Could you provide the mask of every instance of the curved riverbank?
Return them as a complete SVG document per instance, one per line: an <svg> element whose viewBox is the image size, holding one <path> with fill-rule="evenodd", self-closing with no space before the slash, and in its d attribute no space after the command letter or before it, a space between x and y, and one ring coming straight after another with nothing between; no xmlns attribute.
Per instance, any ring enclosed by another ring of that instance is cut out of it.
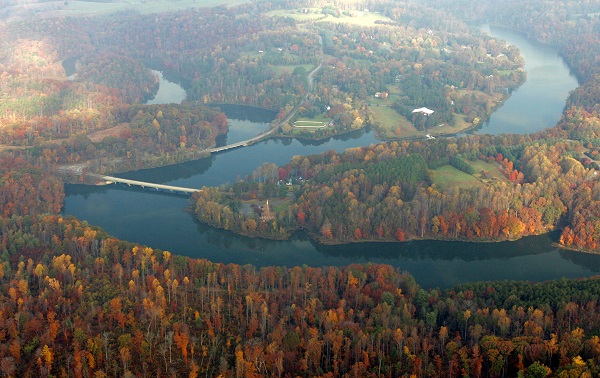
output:
<svg viewBox="0 0 600 378"><path fill-rule="evenodd" d="M563 277L583 277L597 275L600 270L600 260L597 256L581 254L556 248L557 234L549 234L524 238L511 242L484 243L428 240L424 241L361 243L338 245L321 245L301 232L293 234L287 241L277 241L241 236L228 231L218 230L198 222L184 209L189 205L188 198L109 186L97 187L68 185L64 212L100 226L114 236L180 254L224 263L251 264L258 266L277 265L291 266L300 265L319 266L371 262L386 263L410 272L423 287L448 287L458 283L483 280L506 279L540 281ZM347 135L333 137L323 141L271 138L250 146L169 167L126 173L120 176L132 179L188 187L217 186L235 181L250 174L266 161L285 166L294 155L310 155L332 150L340 152L348 148L364 146L379 142L371 130L360 130ZM268 127L273 118L263 120L258 127ZM531 109L542 114L544 109Z"/></svg>

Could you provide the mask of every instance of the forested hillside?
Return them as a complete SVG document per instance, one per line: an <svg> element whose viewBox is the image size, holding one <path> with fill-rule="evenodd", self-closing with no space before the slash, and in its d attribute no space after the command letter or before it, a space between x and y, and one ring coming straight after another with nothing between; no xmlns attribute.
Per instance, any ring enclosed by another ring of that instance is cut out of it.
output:
<svg viewBox="0 0 600 378"><path fill-rule="evenodd" d="M557 228L563 231L559 242L568 248L598 251L597 196L598 186L596 157L598 153L598 84L594 73L597 69L595 47L586 50L589 40L596 36L597 20L593 4L561 2L547 8L534 1L517 15L514 7L503 8L492 20L526 32L544 41L558 44L584 84L570 95L563 118L556 127L529 136L481 136L443 140L391 143L349 150L342 154L327 153L320 156L296 157L287 166L271 168L266 164L244 184L238 183L220 190L205 191L192 203L198 218L209 224L247 234L285 239L294 230L305 229L319 241L335 243L368 240L403 240L415 238L456 238L470 240L491 240L514 239L526 235L544 233ZM265 199L279 197L275 219L265 219L254 212L247 212L236 200ZM464 5L473 20L491 15L491 4L466 1ZM562 26L547 35L522 21L526 17L540 17L548 24L554 22ZM411 170L422 170L416 177L405 166L406 158L426 162L410 165ZM426 3L440 10L448 7L447 2L430 1ZM435 10L429 16L447 28L453 26L440 19ZM575 17L588 20L580 28L570 21ZM566 19L556 12L568 10L571 14ZM580 60L569 53L577 49L581 52ZM279 186L294 183L288 192ZM372 9L383 5L376 2L368 5ZM307 2L306 6L316 6L318 2ZM266 170L272 174L259 174Z"/></svg>
<svg viewBox="0 0 600 378"><path fill-rule="evenodd" d="M142 103L156 94L158 79L149 68L160 70L186 88L188 105L230 103L251 105L278 111L277 122L298 108L298 112L279 129L284 135L320 138L372 126L382 138L399 138L425 134L435 125L436 132L451 133L475 126L487 118L508 92L523 82L522 60L515 47L505 46L487 37L470 35L466 25L454 18L432 24L421 16L426 9L416 4L400 8L389 2L380 5L367 21L356 23L357 17L347 12L324 16L317 7L316 19L300 17L297 10L277 14L277 7L262 3L235 7L200 8L182 12L151 14L119 13L106 17L92 15L41 17L35 22L23 21L6 22L0 33L0 67L2 71L0 100L0 144L36 147L64 157L64 150L80 164L91 164L100 156L115 154L102 143L103 138L110 137L109 143L128 145L128 153L120 153L113 167L90 167L95 169L124 170L177 162L198 157L223 130L217 125L201 124L201 134L210 135L200 143L169 143L169 149L159 139L139 141L134 133L122 132L128 120L122 116L134 104ZM381 103L403 127L389 124L374 101L376 92L390 95ZM298 119L315 119L328 126L312 132L292 127ZM426 103L437 110L430 118L410 112ZM310 94L307 74L317 67ZM67 13L69 5L56 5ZM165 150L173 157L169 160L164 160Z"/></svg>
<svg viewBox="0 0 600 378"><path fill-rule="evenodd" d="M1 245L0 281L3 309L0 313L2 333L0 370L5 377L40 376L121 376L296 376L426 376L437 377L464 376L546 376L551 369L558 376L597 376L600 355L598 294L599 280L563 281L541 284L515 283L481 283L461 286L447 292L420 289L411 277L384 265L353 265L342 268L262 268L219 264L177 256L165 251L120 242L80 221L48 215L4 218L0 221Z"/></svg>
<svg viewBox="0 0 600 378"><path fill-rule="evenodd" d="M198 260L116 239L87 222L60 215L65 189L57 172L83 166L68 179L80 180L87 169L104 172L167 164L199 157L228 126L220 110L199 105L211 102L231 102L277 109L280 121L307 92L307 72L323 61L312 94L299 106L299 114L316 116L322 111L344 131L374 123L374 91L391 95L380 106L400 114L417 103L419 92L438 102L441 123L453 111L469 123L493 110L490 96L522 80L517 51L488 39L466 35L466 24L451 15L458 8L469 21L486 18L558 46L583 83L570 97L559 125L534 135L471 136L430 140L403 140L310 156L297 156L281 168L267 162L248 177L229 186L207 188L193 197L192 210L205 223L253 236L283 238L298 228L327 243L430 238L493 241L558 230L564 247L599 252L600 188L597 157L600 152L598 8L597 1L459 1L453 7L443 0L398 3L387 0L316 0L258 1L244 5L159 14L120 13L105 17L87 15L44 17L35 11L36 1L0 2L0 358L1 377L197 377L201 376L444 377L592 377L600 375L600 282L597 278L546 282L478 282L445 290L421 288L409 274L385 265L371 264L336 267L252 267ZM139 103L154 94L156 81L148 66L168 71L186 87L191 103L146 106ZM357 25L357 10L378 13L369 26ZM483 79L499 70L506 74L497 84ZM67 12L70 1L45 4ZM68 76L62 63L69 58L76 71ZM270 199L271 209L249 206ZM405 130L381 127L397 137ZM426 129L426 120L412 119Z"/></svg>

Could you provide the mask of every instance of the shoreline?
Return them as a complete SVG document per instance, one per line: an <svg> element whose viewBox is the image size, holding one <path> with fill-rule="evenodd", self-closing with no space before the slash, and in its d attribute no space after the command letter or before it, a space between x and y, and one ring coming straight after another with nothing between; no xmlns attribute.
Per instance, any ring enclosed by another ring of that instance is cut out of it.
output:
<svg viewBox="0 0 600 378"><path fill-rule="evenodd" d="M595 252L591 250L578 248L571 248L568 246L566 246L556 242L553 242L552 245L553 246L559 249L589 255L596 255L596 256L600 255L600 252Z"/></svg>
<svg viewBox="0 0 600 378"><path fill-rule="evenodd" d="M400 244L414 242L436 241L443 242L495 244L495 243L514 242L529 237L537 237L554 233L558 233L560 229L552 229L542 233L524 235L517 238L491 239L481 239L473 240L458 238L414 237L407 238L403 241L400 241L396 238L365 239L344 241L337 239L326 239L302 226L287 231L286 236L281 238L276 238L241 232L222 228L201 220L195 216L194 210L189 206L184 210L193 215L195 220L200 223L218 230L230 232L234 234L255 239L261 239L271 241L281 241L288 240L295 234L299 232L303 233L311 240L320 245L327 246L357 245L363 243L389 243ZM583 252L588 254L599 255L600 253L596 253L589 251L567 247L556 242L552 242L552 245L562 249L577 252Z"/></svg>

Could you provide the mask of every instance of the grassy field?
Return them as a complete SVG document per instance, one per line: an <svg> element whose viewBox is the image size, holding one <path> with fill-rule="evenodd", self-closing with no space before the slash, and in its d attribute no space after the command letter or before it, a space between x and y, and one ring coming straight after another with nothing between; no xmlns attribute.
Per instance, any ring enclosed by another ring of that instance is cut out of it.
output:
<svg viewBox="0 0 600 378"><path fill-rule="evenodd" d="M273 65L271 66L274 71L279 75L283 74L284 73L289 73L291 74L297 67L301 67L305 69L307 73L313 70L314 66L315 65L307 64L299 64L297 65Z"/></svg>
<svg viewBox="0 0 600 378"><path fill-rule="evenodd" d="M378 106L370 105L369 110L372 114L375 122L380 125L380 136L384 138L407 138L419 135L419 131L404 117L399 114L393 109L387 106Z"/></svg>
<svg viewBox="0 0 600 378"><path fill-rule="evenodd" d="M342 23L354 25L359 26L364 26L369 27L378 25L374 21L392 21L387 17L383 16L377 13L365 12L358 16L347 16L343 15L340 17L336 17L329 15L318 22L325 22Z"/></svg>
<svg viewBox="0 0 600 378"><path fill-rule="evenodd" d="M104 138L112 136L118 137L124 132L130 130L129 124L125 123L122 123L118 125L104 130L97 131L88 135L88 137L92 142L97 143L101 142Z"/></svg>
<svg viewBox="0 0 600 378"><path fill-rule="evenodd" d="M252 60L259 57L265 53L261 53L258 51L243 51L245 52L240 52L240 57L243 58L248 58L251 60Z"/></svg>
<svg viewBox="0 0 600 378"><path fill-rule="evenodd" d="M376 98L374 96L374 92L371 96L366 102L370 105L381 105L390 106L394 104L402 94L397 84L387 86L388 92L388 96L386 99Z"/></svg>
<svg viewBox="0 0 600 378"><path fill-rule="evenodd" d="M441 191L449 191L456 187L463 188L483 187L484 183L477 178L461 171L449 165L447 165L434 170L433 171L433 182Z"/></svg>
<svg viewBox="0 0 600 378"><path fill-rule="evenodd" d="M315 66L311 64L301 64L279 65L275 65L269 64L270 68L278 75L283 75L281 74L287 73L291 74L296 68L301 67L305 69L307 73L313 70ZM265 54L264 52L254 51L241 52L240 56L244 58L249 58L247 59L253 60L258 58ZM283 54L289 54L288 52Z"/></svg>
<svg viewBox="0 0 600 378"><path fill-rule="evenodd" d="M344 23L361 26L376 26L375 21L390 21L390 19L377 13L369 12L356 12L356 16L343 15L340 17L335 17L331 15L326 15L322 14L320 8L306 8L312 13L304 13L300 12L300 9L271 11L266 14L273 17L288 17L293 18L297 21L301 22L306 21L312 21L340 23Z"/></svg>
<svg viewBox="0 0 600 378"><path fill-rule="evenodd" d="M502 173L497 163L493 162L491 163L481 160L468 161L473 167L476 173L470 175L459 170L449 165L441 167L432 171L433 182L440 190L445 191L451 190L455 187L464 188L482 187L487 184L502 182L509 184L511 183ZM486 172L485 178L481 173L482 170Z"/></svg>
<svg viewBox="0 0 600 378"><path fill-rule="evenodd" d="M274 203L270 206L272 206L272 211L276 212L274 213L279 213L284 211L291 205L291 201L288 199L284 200L278 199L273 199L269 201Z"/></svg>
<svg viewBox="0 0 600 378"><path fill-rule="evenodd" d="M475 176L481 177L480 173L482 170L486 171L487 178L482 178L483 181L488 182L494 182L492 181L510 183L508 179L501 171L497 162L490 163L482 160L478 160L476 161L468 161L474 167L476 172Z"/></svg>
<svg viewBox="0 0 600 378"><path fill-rule="evenodd" d="M220 6L223 5L230 6L248 3L250 0L187 0L169 1L165 0L145 1L133 0L135 1L116 1L108 3L74 0L69 0L66 6L64 1L58 1L44 4L47 6L50 4L54 5L51 10L52 14L67 16L95 15L108 14L123 11L135 11L144 14L170 12L193 8L200 8Z"/></svg>
<svg viewBox="0 0 600 378"><path fill-rule="evenodd" d="M294 123L294 127L305 128L321 128L325 127L325 123L324 122L312 121L297 121L295 122Z"/></svg>
<svg viewBox="0 0 600 378"><path fill-rule="evenodd" d="M286 210L291 204L290 198L279 198L269 198L269 205L272 211L277 213ZM266 201L264 200L252 199L254 200L246 200L242 201L243 207L242 211L249 215L252 211L252 205L256 205L260 207L265 205Z"/></svg>
<svg viewBox="0 0 600 378"><path fill-rule="evenodd" d="M379 123L381 136L383 138L407 138L424 137L428 132L417 130L409 120L396 112L395 110L386 106L376 106L375 102L368 107L372 114L375 121ZM429 134L433 136L440 135L446 135L459 133L472 127L473 124L464 120L464 116L459 114L455 114L455 126L444 124L429 129Z"/></svg>
<svg viewBox="0 0 600 378"><path fill-rule="evenodd" d="M295 130L304 131L309 131L321 129L325 128L330 119L321 114L313 118L301 118L296 121L292 126L293 126Z"/></svg>
<svg viewBox="0 0 600 378"><path fill-rule="evenodd" d="M301 13L299 9L293 10L278 10L270 11L265 14L272 17L289 17L299 22L309 21L313 21L321 19L326 15L320 14L320 9L314 8L308 8L311 13ZM314 13L315 10L318 13Z"/></svg>
<svg viewBox="0 0 600 378"><path fill-rule="evenodd" d="M372 114L374 119L380 126L379 130L382 138L408 138L418 136L423 136L426 134L420 132L414 127L410 121L398 113L390 107L401 95L401 91L397 85L388 85L389 96L385 99L376 98L373 96L367 101L369 110Z"/></svg>
<svg viewBox="0 0 600 378"><path fill-rule="evenodd" d="M465 116L460 114L454 114L455 125L452 126L445 124L436 127L429 130L431 135L442 135L453 134L461 132L475 126L470 122L465 121Z"/></svg>

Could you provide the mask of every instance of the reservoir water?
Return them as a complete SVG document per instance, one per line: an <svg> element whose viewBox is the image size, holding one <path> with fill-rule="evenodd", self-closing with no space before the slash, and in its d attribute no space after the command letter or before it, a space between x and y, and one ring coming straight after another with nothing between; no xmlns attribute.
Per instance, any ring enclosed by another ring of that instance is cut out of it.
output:
<svg viewBox="0 0 600 378"><path fill-rule="evenodd" d="M276 241L248 238L200 224L185 209L189 203L187 197L112 186L97 186L67 185L64 214L73 215L94 225L100 226L116 237L183 255L225 263L290 266L303 265L317 266L372 262L390 264L411 273L422 287L448 287L460 283L485 280L525 280L540 281L565 277L582 277L600 274L600 256L590 255L560 250L551 245L557 236L553 234L524 238L515 242L481 243L418 241L403 243L363 243L347 245L325 246L315 243L300 232L287 241ZM368 130L317 142L309 142L290 139L270 139L254 145L213 155L209 158L168 167L132 172L118 176L146 181L188 187L214 186L233 181L248 174L265 162L285 164L295 155L306 155L331 150L342 151L347 148L372 144L377 142L372 132ZM237 106L222 106L231 121L230 133L219 144L233 143L259 133L267 128L274 116L272 112ZM549 109L560 113L564 104L564 97L562 102L538 109L530 108L527 113L536 113L541 120ZM558 80L572 85L570 71L558 71ZM513 132L526 132L539 130L532 125L533 129L507 130ZM531 48L547 50L546 46L533 44ZM501 37L521 46L505 34ZM488 124L492 126L501 121L495 118ZM537 54L531 54L525 59L536 59ZM501 109L510 105L511 97ZM478 132L488 132L486 126ZM540 55L542 60L547 60L546 55Z"/></svg>
<svg viewBox="0 0 600 378"><path fill-rule="evenodd" d="M555 126L561 118L564 106L570 91L576 89L578 85L577 80L564 60L558 53L556 49L527 38L523 35L508 29L486 25L480 29L484 32L518 47L525 60L526 82L511 93L511 97L499 108L490 117L476 132L488 134L515 133L521 134L531 133Z"/></svg>
<svg viewBox="0 0 600 378"><path fill-rule="evenodd" d="M146 102L148 104L156 104L175 103L180 104L186 97L186 92L181 86L176 83L171 82L165 79L161 71L152 70L153 73L159 77L160 83L159 89L154 97Z"/></svg>

